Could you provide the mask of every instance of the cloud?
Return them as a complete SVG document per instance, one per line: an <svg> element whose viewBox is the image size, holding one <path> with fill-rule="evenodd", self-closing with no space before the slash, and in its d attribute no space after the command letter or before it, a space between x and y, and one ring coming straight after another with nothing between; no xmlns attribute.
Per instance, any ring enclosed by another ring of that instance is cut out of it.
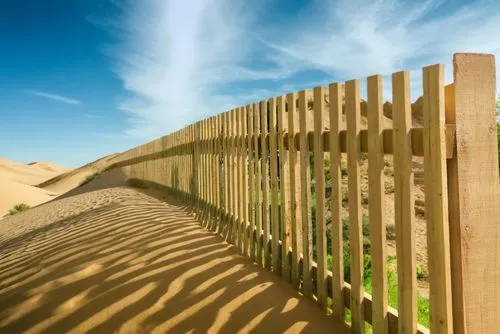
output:
<svg viewBox="0 0 500 334"><path fill-rule="evenodd" d="M480 52L500 55L500 39L496 38L500 16L500 4L496 1L476 1L470 4L459 4L455 2L429 0L422 2L387 0L368 1L354 0L341 0L328 2L315 1L304 15L308 18L299 26L289 28L289 32L280 39L267 39L264 35L263 40L276 51L274 58L276 62L291 65L294 71L309 69L321 70L337 80L346 80L366 77L378 73L384 75L387 82L386 96L390 91L390 74L402 70L409 70L414 94L421 93L421 67L436 63L446 64L446 80L452 82L452 71L451 60L454 52Z"/></svg>
<svg viewBox="0 0 500 334"><path fill-rule="evenodd" d="M113 58L115 74L122 80L126 93L118 101L118 108L127 114L129 125L126 134L148 139L154 138L206 117L240 105L301 88L306 84L315 85L366 77L378 73L383 75L385 97L390 98L391 87L390 74L404 69L410 72L413 99L422 93L421 67L436 63L445 63L447 83L452 81L451 59L454 52L486 52L500 55L500 39L496 38L500 16L500 3L496 1L477 1L470 4L459 4L454 1L365 0L311 1L294 8L287 1L288 11L282 13L279 2L231 0L194 0L188 1L166 0L149 0L141 1L123 0L116 3L121 16L106 26L119 41L106 52ZM366 86L362 80L362 95Z"/></svg>
<svg viewBox="0 0 500 334"><path fill-rule="evenodd" d="M244 66L256 41L251 35L249 25L253 20L252 11L246 1L224 0L214 1L206 0L178 1L174 0L158 1L131 1L119 4L123 14L118 23L119 33L122 37L118 45L109 52L115 61L115 70L129 96L122 98L117 107L128 114L131 127L127 132L132 135L152 137L181 127L204 117L236 106L241 100L231 94L224 92L224 88L234 82L272 78L287 75L283 73L274 73Z"/></svg>
<svg viewBox="0 0 500 334"><path fill-rule="evenodd" d="M48 93L34 90L29 90L27 92L33 95L60 102L68 104L75 105L81 104L81 101L67 97L57 94Z"/></svg>

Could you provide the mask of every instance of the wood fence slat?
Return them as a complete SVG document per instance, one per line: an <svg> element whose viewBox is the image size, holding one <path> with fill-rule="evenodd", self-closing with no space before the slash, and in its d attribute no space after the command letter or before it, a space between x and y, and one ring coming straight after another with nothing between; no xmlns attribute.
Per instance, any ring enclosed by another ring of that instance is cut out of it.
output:
<svg viewBox="0 0 500 334"><path fill-rule="evenodd" d="M255 159L255 189L256 195L255 199L256 215L255 225L256 251L255 249L257 263L262 266L263 264L262 251L263 253L262 230L262 166L260 158L261 154L260 143L260 137L261 132L260 125L260 103L254 103L254 143L255 151L254 149Z"/></svg>
<svg viewBox="0 0 500 334"><path fill-rule="evenodd" d="M410 129L412 124L410 98L409 73L404 71L393 74L392 79L393 102L394 152L394 180L395 190L394 194L395 212L398 288L398 298L399 302L398 309L399 320L398 325L400 333L414 333L417 329L416 284L415 228L412 161Z"/></svg>
<svg viewBox="0 0 500 334"><path fill-rule="evenodd" d="M289 282L291 273L288 253L290 248L291 238L290 231L291 227L290 210L289 195L290 187L288 153L285 149L284 140L285 142L286 114L286 100L285 96L279 96L277 99L277 128L278 126L277 138L279 165L279 188L280 198L281 220L281 254L282 276Z"/></svg>
<svg viewBox="0 0 500 334"><path fill-rule="evenodd" d="M303 246L303 293L307 296L312 296L313 291L312 284L312 263L313 259L312 238L312 227L311 204L311 186L310 188L311 179L309 153L307 135L307 125L308 119L307 111L306 90L299 91L299 115L300 137L300 156L301 196L301 214Z"/></svg>
<svg viewBox="0 0 500 334"><path fill-rule="evenodd" d="M237 147L237 142L236 138L237 134L237 109L232 109L230 115L230 123L231 139L230 143L231 159L231 181L230 185L231 189L231 204L232 238L232 244L238 247L238 229L238 205L239 207L238 198L238 182L237 159L238 152Z"/></svg>
<svg viewBox="0 0 500 334"><path fill-rule="evenodd" d="M199 121L193 124L194 145L193 150L194 148L194 165L199 166ZM196 216L199 217L199 206L200 202L199 199L200 183L199 168L193 168L195 179L195 208ZM167 155L164 159L165 171L165 175L166 179L165 182L165 186L168 186L168 168L169 164L168 162L169 158ZM164 149L168 149L168 135L164 141Z"/></svg>
<svg viewBox="0 0 500 334"><path fill-rule="evenodd" d="M245 234L244 255L250 258L250 244L251 240L250 231L251 222L253 218L253 211L252 207L253 203L253 165L252 144L251 135L253 131L252 105L246 105L244 120L245 123L243 132L246 137L245 142L245 147L244 151L246 162L244 167L246 176L244 176L245 186L245 200L244 207L245 212L244 236Z"/></svg>
<svg viewBox="0 0 500 334"><path fill-rule="evenodd" d="M298 133L298 114L296 106L297 93L290 93L286 95L287 107L288 134L286 143L289 148L289 176L289 202L288 206L290 209L291 242L292 252L292 262L291 273L292 283L295 288L299 288L300 282L300 258L302 251L302 235L300 203L301 198L300 185L300 166L296 146L291 144L296 133Z"/></svg>
<svg viewBox="0 0 500 334"><path fill-rule="evenodd" d="M206 228L209 228L210 216L210 202L211 198L210 193L210 153L209 140L208 142L209 136L209 119L205 119L204 122L204 166L205 180L204 184L205 192L205 214L204 223ZM178 165L176 170L177 170L176 174L179 174L180 166ZM180 143L181 138L179 134L178 139L178 146Z"/></svg>
<svg viewBox="0 0 500 334"><path fill-rule="evenodd" d="M367 103L368 125L368 149L369 207L370 226L372 274L372 323L373 331L377 333L388 333L387 309L388 303L387 295L386 240L386 232L384 210L384 165L383 132L384 119L383 110L383 101L382 76L375 75L368 78L367 83L368 99Z"/></svg>
<svg viewBox="0 0 500 334"><path fill-rule="evenodd" d="M229 112L225 112L223 115L223 146L224 154L224 184L225 190L224 194L225 198L224 203L224 237L226 241L230 241L230 203L230 165L229 142Z"/></svg>
<svg viewBox="0 0 500 334"><path fill-rule="evenodd" d="M333 270L332 271L332 305L335 321L344 320L344 301L343 288L344 284L343 247L342 218L341 169L341 164L340 143L339 139L342 120L343 85L338 83L334 83L329 86L329 99L330 131L329 136L330 148L331 202L332 217L331 230L331 241Z"/></svg>
<svg viewBox="0 0 500 334"><path fill-rule="evenodd" d="M214 158L216 178L216 218L217 220L216 233L219 234L221 233L222 221L221 213L222 201L223 187L221 187L221 163L220 165L222 148L221 145L221 124L220 122L221 118L219 113L215 118L215 145L214 143L215 151L215 156Z"/></svg>
<svg viewBox="0 0 500 334"><path fill-rule="evenodd" d="M317 289L317 295L319 304L326 310L328 301L326 281L327 277L326 240L325 200L325 175L324 171L325 167L323 144L322 134L324 129L323 117L325 113L323 100L324 98L324 88L320 86L314 88L313 94L314 102L314 168L316 208L315 222L316 226L316 233L317 275L316 279Z"/></svg>
<svg viewBox="0 0 500 334"><path fill-rule="evenodd" d="M202 119L201 124L200 138L201 140L201 156L202 180L201 184L202 194L202 207L201 220L202 226L205 226L206 221L207 205L207 198L206 183L207 182L206 167L206 121ZM175 178L175 171L178 169L176 162L172 171L172 183L175 190L177 190L177 186ZM175 139L175 144L177 145L177 141L178 137L176 132ZM177 155L175 155L173 159L177 160Z"/></svg>
<svg viewBox="0 0 500 334"><path fill-rule="evenodd" d="M198 219L202 222L204 203L203 204L204 186L203 184L204 180L204 174L201 167L199 170L199 215ZM203 122L202 120L198 122L198 155L200 167L203 166L203 130L202 126ZM170 154L169 159L170 162L168 166L169 166L168 180L169 181L170 187L174 188L173 180L172 179L173 155ZM171 148L174 144L174 139L172 135L171 142Z"/></svg>
<svg viewBox="0 0 500 334"><path fill-rule="evenodd" d="M211 167L210 165L211 173L211 188L212 192L211 215L211 230L214 231L217 229L217 198L218 194L217 187L218 183L217 176L217 160L216 137L217 136L216 129L216 116L214 116L210 118L211 120L210 136L211 158ZM186 190L189 187L187 178L186 180Z"/></svg>
<svg viewBox="0 0 500 334"><path fill-rule="evenodd" d="M241 157L240 142L241 114L241 108L239 107L235 109L234 124L234 141L233 141L235 156L235 171L236 181L234 185L236 190L235 195L235 213L236 239L235 246L242 252L242 237L241 233L242 229L242 186L242 182Z"/></svg>
<svg viewBox="0 0 500 334"><path fill-rule="evenodd" d="M245 107L240 107L238 111L238 118L237 122L238 128L238 174L239 178L238 185L238 198L239 208L238 212L239 222L239 247L242 254L244 254L245 232L245 226L247 221L245 216L246 198L245 193L247 189L246 184L246 172L245 174L246 166L246 157L244 137L244 123L246 122Z"/></svg>
<svg viewBox="0 0 500 334"><path fill-rule="evenodd" d="M261 146L262 152L261 156L262 170L262 217L264 262L264 266L269 269L271 268L270 243L270 221L269 198L269 161L267 140L266 139L269 133L268 128L268 105L267 101L261 101L260 111L261 115L260 119L261 123Z"/></svg>
<svg viewBox="0 0 500 334"><path fill-rule="evenodd" d="M256 192L255 181L255 172L256 158L254 140L254 116L255 112L254 109L255 105L251 103L250 108L248 115L248 144L249 148L248 152L249 160L249 184L248 188L249 206L249 226L248 230L249 246L249 256L252 261L255 261L255 241L254 234L256 223L256 209L255 196Z"/></svg>
<svg viewBox="0 0 500 334"><path fill-rule="evenodd" d="M453 57L454 82L446 96L453 99L447 103L446 122L456 125L456 158L448 161L448 175L451 258L452 260L453 328L456 333L496 333L500 327L500 223L500 184L498 180L499 163L498 158L495 111L496 89L498 80L494 54L478 54L456 53Z"/></svg>
<svg viewBox="0 0 500 334"><path fill-rule="evenodd" d="M364 295L363 276L364 272L363 257L363 243L362 222L360 180L360 147L359 143L360 123L360 87L358 79L346 82L345 89L345 108L347 131L347 158L348 188L349 232L351 276L351 296L352 328L353 332L363 332L364 328L364 313L362 301Z"/></svg>
<svg viewBox="0 0 500 334"><path fill-rule="evenodd" d="M211 136L211 118L207 118L205 121L206 131L205 137L206 147L206 167L207 181L206 185L207 191L207 210L206 221L207 219L206 226L209 231L212 226L212 172L211 168L212 160L211 144L210 142ZM181 170L183 168L178 168Z"/></svg>
<svg viewBox="0 0 500 334"><path fill-rule="evenodd" d="M269 101L269 140L270 162L270 177L271 199L271 216L272 238L272 266L274 271L279 275L281 275L281 266L279 256L279 243L280 237L279 228L279 215L278 192L278 172L277 149L277 142L276 138L277 134L277 120L276 114L277 107L276 98L271 98Z"/></svg>
<svg viewBox="0 0 500 334"><path fill-rule="evenodd" d="M446 163L445 118L444 79L444 65L434 65L423 68L424 136L424 157L425 211L427 226L428 267L430 291L429 295L430 307L430 329L432 333L453 333L450 257L447 176Z"/></svg>
<svg viewBox="0 0 500 334"><path fill-rule="evenodd" d="M207 227L210 231L212 227L212 221L213 215L212 217L213 194L213 182L212 167L211 169L212 163L212 156L211 137L212 133L211 129L212 125L211 122L211 118L206 119L207 130L206 128L207 156L207 202L208 206L207 219Z"/></svg>

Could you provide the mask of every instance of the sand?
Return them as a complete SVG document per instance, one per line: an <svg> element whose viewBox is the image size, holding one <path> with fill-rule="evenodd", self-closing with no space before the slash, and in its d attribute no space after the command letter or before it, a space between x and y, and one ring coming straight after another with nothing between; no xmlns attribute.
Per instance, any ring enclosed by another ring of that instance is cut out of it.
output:
<svg viewBox="0 0 500 334"><path fill-rule="evenodd" d="M113 158L116 154L112 154L73 170L50 162L34 162L27 164L23 164L5 159L0 158L0 219L15 205L22 203L26 203L32 207L45 203L78 187L87 176L104 171L109 165L109 160Z"/></svg>
<svg viewBox="0 0 500 334"><path fill-rule="evenodd" d="M125 333L195 333L282 333L332 333L332 321L315 302L304 297L272 273L258 267L215 234L205 231L185 207L158 193L117 186L124 178L118 170L105 173L94 181L55 200L23 213L2 219L0 226L0 333L62 333L66 332ZM339 327L335 332L347 332Z"/></svg>
<svg viewBox="0 0 500 334"><path fill-rule="evenodd" d="M32 163L27 165L1 158L0 159L0 217L7 213L8 209L11 209L15 204L25 203L31 206L35 206L53 199L58 194L48 189L42 189L35 186L39 183L52 178L66 171L68 169L49 163Z"/></svg>

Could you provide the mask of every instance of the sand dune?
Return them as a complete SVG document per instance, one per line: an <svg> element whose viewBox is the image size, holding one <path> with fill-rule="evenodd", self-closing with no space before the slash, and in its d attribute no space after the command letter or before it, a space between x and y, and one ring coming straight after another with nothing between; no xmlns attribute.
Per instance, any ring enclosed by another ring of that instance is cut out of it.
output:
<svg viewBox="0 0 500 334"><path fill-rule="evenodd" d="M0 159L0 173L3 177L23 184L32 185L36 185L46 180L54 177L63 172L57 169L52 170L44 168L38 165L34 164L33 165L25 164L20 163L1 158Z"/></svg>
<svg viewBox="0 0 500 334"><path fill-rule="evenodd" d="M269 333L273 332L294 333L331 333L333 326L332 321L315 302L302 296L289 285L272 273L258 267L240 255L217 235L204 231L186 208L158 193L117 186L124 178L118 171L105 172L90 183L51 202L17 215L6 218L0 226L0 332L11 333L75 333L80 332L119 333L206 333ZM348 332L339 328L336 333Z"/></svg>
<svg viewBox="0 0 500 334"><path fill-rule="evenodd" d="M67 168L54 163L46 162L31 162L33 163L28 163L28 165L33 166L50 171L53 171L59 173L67 172L68 171L72 169L68 168Z"/></svg>
<svg viewBox="0 0 500 334"><path fill-rule="evenodd" d="M15 205L21 203L25 203L34 206L44 203L54 198L57 194L46 190L12 180L0 174L0 217Z"/></svg>
<svg viewBox="0 0 500 334"><path fill-rule="evenodd" d="M85 178L89 175L102 172L109 164L109 160L116 155L111 155L97 160L79 168L72 170L56 164L48 162L34 162L27 164L23 164L6 159L0 158L0 218L7 213L7 210L20 203L25 203L33 207L54 199L56 197L66 193L71 190L78 187Z"/></svg>
<svg viewBox="0 0 500 334"><path fill-rule="evenodd" d="M38 184L38 187L61 194L66 193L66 192L79 186L84 179L89 175L96 173L100 173L108 167L109 161L117 154L112 154L85 165L81 167L67 172L59 175L55 177Z"/></svg>
<svg viewBox="0 0 500 334"><path fill-rule="evenodd" d="M47 189L43 189L36 187L37 184L53 177L68 169L56 165L52 165L48 163L41 164L35 163L27 165L1 158L0 159L0 218L11 208L15 205L21 203L25 203L31 206L35 206L53 199L58 194Z"/></svg>

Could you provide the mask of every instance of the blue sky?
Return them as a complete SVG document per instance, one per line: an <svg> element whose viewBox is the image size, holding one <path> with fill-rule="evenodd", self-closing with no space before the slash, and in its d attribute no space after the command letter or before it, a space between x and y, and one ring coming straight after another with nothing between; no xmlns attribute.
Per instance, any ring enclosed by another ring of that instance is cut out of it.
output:
<svg viewBox="0 0 500 334"><path fill-rule="evenodd" d="M450 64L454 51L486 52L500 55L500 1L443 1L351 0L347 1L263 0L246 1L240 0L129 0L1 0L0 6L0 156L21 162L51 161L75 168L109 153L118 152L168 133L197 120L243 104L328 82L361 79L376 73L389 77L393 71L410 70L414 99L421 94L421 68L429 64L445 63L447 81L451 82L452 74ZM390 98L390 81L385 79L386 98Z"/></svg>

